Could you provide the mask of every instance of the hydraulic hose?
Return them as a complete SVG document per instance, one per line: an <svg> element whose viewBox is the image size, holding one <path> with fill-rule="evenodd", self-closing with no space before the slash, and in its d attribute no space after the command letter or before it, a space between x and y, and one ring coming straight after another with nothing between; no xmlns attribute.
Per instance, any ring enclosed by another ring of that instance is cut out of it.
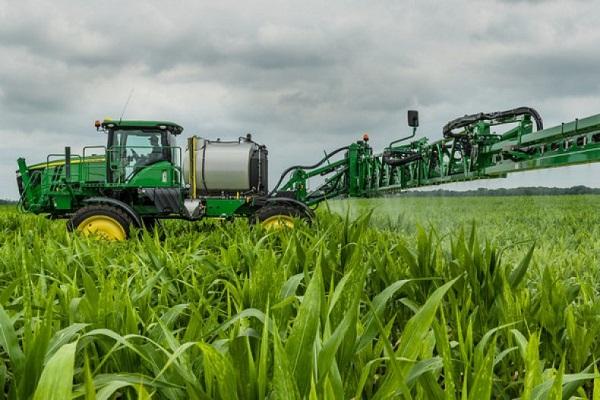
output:
<svg viewBox="0 0 600 400"><path fill-rule="evenodd" d="M543 129L543 121L541 116L535 109L528 107L519 107L514 109L504 111L488 113L479 113L457 118L447 123L443 128L443 136L452 138L458 136L451 132L455 129L463 128L476 122L484 120L493 120L518 116L523 115L529 115L535 120L537 132Z"/></svg>
<svg viewBox="0 0 600 400"><path fill-rule="evenodd" d="M329 153L321 160L315 164L306 166L298 165L292 166L283 171L278 181L273 190L269 192L268 197L271 197L278 189L286 175L291 171L298 169L313 169L318 167L328 160L330 158L341 151L348 150L350 146L345 146L337 149Z"/></svg>
<svg viewBox="0 0 600 400"><path fill-rule="evenodd" d="M318 200L327 198L329 194L334 192L338 186L343 176L342 176L341 172L346 172L348 168L346 165L340 172L340 174L333 180L325 183L318 188L314 190L306 196L306 200ZM324 188L326 188L325 192L320 191ZM320 195L317 197L313 197L318 193Z"/></svg>
<svg viewBox="0 0 600 400"><path fill-rule="evenodd" d="M24 202L27 192L27 191L30 187L33 181L33 177L37 175L41 175L41 172L36 170L30 175L30 178L27 184L23 188L23 190L20 194L19 200L17 204L17 209L22 212L24 211L28 211L28 209L24 206Z"/></svg>
<svg viewBox="0 0 600 400"><path fill-rule="evenodd" d="M385 164L392 166L399 166L404 165L413 161L422 159L421 155L415 152L407 153L401 153L399 157L394 156L394 154L390 152L386 153L384 152L382 160Z"/></svg>

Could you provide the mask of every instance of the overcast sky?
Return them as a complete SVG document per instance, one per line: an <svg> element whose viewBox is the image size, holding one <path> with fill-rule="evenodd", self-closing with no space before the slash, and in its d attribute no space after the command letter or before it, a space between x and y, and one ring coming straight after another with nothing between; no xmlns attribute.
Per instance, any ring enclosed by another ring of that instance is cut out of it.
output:
<svg viewBox="0 0 600 400"><path fill-rule="evenodd" d="M391 140L407 133L405 112L409 107L421 110L419 135L439 139L444 122L467 113L495 111L525 105L539 109L547 126L600 112L600 2L594 1L293 1L252 2L146 1L21 1L0 0L0 198L17 198L15 179L16 159L23 155L30 163L42 161L48 153L62 152L65 144L77 149L85 145L103 144L106 137L93 129L93 120L120 116L131 90L133 94L124 119L155 119L176 121L185 127L184 136L196 134L209 138L235 138L248 132L270 149L271 178L291 163L309 163L321 158L323 150L346 145L369 131L374 148L381 149ZM569 186L579 184L600 187L600 166L588 166L521 174L493 183L504 187L527 185Z"/></svg>

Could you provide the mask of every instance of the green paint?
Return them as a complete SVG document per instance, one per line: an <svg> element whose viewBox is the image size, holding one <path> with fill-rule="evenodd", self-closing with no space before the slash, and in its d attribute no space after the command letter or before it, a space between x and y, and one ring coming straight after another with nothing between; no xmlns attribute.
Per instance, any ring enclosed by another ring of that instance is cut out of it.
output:
<svg viewBox="0 0 600 400"><path fill-rule="evenodd" d="M142 188L161 187L177 187L179 186L177 169L168 161L162 161L142 168L138 171L133 171L131 176L126 180L123 186L128 187Z"/></svg>
<svg viewBox="0 0 600 400"><path fill-rule="evenodd" d="M215 217L219 218L230 217L237 213L240 208L245 205L246 201L245 199L233 199L211 198L206 198L206 217Z"/></svg>

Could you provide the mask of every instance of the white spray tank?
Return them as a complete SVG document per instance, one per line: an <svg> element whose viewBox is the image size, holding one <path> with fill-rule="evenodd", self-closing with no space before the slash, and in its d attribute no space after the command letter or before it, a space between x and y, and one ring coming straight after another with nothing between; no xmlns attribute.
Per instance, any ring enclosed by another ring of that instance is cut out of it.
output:
<svg viewBox="0 0 600 400"><path fill-rule="evenodd" d="M266 147L253 142L249 134L244 138L240 138L236 141L223 141L219 140L213 141L198 137L190 138L182 163L185 183L193 187L190 175L195 179L196 194L205 195L238 194L251 193L266 194L268 187L268 163ZM193 164L195 168L195 174L189 174ZM190 160L193 155L195 163Z"/></svg>

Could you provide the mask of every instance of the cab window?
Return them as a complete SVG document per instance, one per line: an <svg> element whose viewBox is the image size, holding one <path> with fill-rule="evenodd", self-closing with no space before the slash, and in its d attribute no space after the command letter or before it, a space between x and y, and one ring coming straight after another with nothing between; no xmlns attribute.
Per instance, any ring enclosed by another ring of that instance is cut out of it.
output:
<svg viewBox="0 0 600 400"><path fill-rule="evenodd" d="M166 140L167 132L151 130L117 130L112 132L111 142L109 147L111 154L111 168L116 174L119 181L127 180L136 172L148 165L164 160L170 161L172 155L163 146Z"/></svg>

